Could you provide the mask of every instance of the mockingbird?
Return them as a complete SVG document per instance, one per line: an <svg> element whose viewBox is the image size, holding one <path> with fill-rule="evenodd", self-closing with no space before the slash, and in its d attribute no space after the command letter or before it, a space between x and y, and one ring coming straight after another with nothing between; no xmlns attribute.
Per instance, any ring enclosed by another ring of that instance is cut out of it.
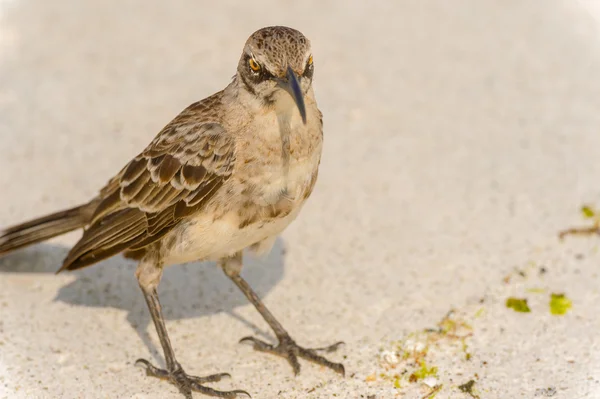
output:
<svg viewBox="0 0 600 399"><path fill-rule="evenodd" d="M70 251L59 271L80 269L119 253L139 261L136 276L146 301L164 352L167 369L159 369L143 358L136 362L145 366L148 375L170 380L189 399L194 390L212 396L231 398L247 393L241 390L221 391L208 387L204 383L219 381L226 373L200 377L188 375L177 361L167 333L157 292L164 266L200 260L216 260L225 273L240 289L274 331L279 344L271 345L252 337L242 338L260 351L274 353L287 359L296 374L300 371L299 356L344 374L344 365L332 362L317 353L318 349L307 349L299 347L241 276L243 250L248 247L260 253L270 250L275 238L295 219L316 183L322 148L322 114L317 107L312 85L314 67L309 40L297 30L278 26L259 29L246 42L233 79L225 89L188 107L161 130L151 143L100 190L99 194L88 203L0 231L0 255L8 252L83 227L83 236ZM333 351L338 347L338 343L319 350Z"/></svg>

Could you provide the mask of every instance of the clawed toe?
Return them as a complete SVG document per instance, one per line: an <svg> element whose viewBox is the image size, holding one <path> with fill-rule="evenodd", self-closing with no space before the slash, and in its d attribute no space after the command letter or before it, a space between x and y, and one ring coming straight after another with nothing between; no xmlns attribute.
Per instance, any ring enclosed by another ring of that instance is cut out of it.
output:
<svg viewBox="0 0 600 399"><path fill-rule="evenodd" d="M315 351L321 351L325 352L330 353L337 351L340 347L341 346L345 345L345 342L341 341L340 341L326 347L314 348L312 349Z"/></svg>
<svg viewBox="0 0 600 399"><path fill-rule="evenodd" d="M224 378L231 378L231 375L228 373L218 373L212 375L200 377L194 376L188 376L191 380L195 382L200 384L204 383L217 382Z"/></svg>
<svg viewBox="0 0 600 399"><path fill-rule="evenodd" d="M279 338L279 344L275 346L267 343L251 336L240 339L240 343L247 342L252 343L255 350L273 354L286 358L292 367L295 374L298 375L301 367L298 361L298 357L329 368L342 375L345 375L345 367L340 363L335 363L330 361L324 357L317 354L316 351L333 352L345 343L341 341L327 347L310 349L301 347L294 342L289 336Z"/></svg>
<svg viewBox="0 0 600 399"><path fill-rule="evenodd" d="M173 371L157 368L148 361L144 359L138 359L135 364L145 366L146 375L167 380L176 386L185 397L187 399L192 399L192 391L196 391L204 394L210 396L222 398L236 398L240 395L245 395L251 397L249 393L243 390L224 391L220 391L203 385L204 383L217 382L226 377L232 377L227 373L219 373L202 377L192 376L185 373L181 367L177 364Z"/></svg>

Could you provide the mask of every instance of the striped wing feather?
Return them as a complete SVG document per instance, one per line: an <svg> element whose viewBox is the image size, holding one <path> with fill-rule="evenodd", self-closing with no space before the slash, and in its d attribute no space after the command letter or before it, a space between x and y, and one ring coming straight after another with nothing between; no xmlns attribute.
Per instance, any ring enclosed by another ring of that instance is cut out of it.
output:
<svg viewBox="0 0 600 399"><path fill-rule="evenodd" d="M234 141L219 123L203 121L195 110L199 105L192 105L165 127L145 150L131 161L100 193L101 200L84 235L67 256L61 270L74 270L97 262L125 250L137 251L157 241L167 233L182 219L199 211L231 175L234 159Z"/></svg>

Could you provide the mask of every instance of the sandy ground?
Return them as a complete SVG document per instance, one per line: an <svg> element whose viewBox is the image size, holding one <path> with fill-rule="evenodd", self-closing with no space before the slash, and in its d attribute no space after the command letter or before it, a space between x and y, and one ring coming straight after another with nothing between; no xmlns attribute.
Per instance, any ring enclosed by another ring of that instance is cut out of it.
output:
<svg viewBox="0 0 600 399"><path fill-rule="evenodd" d="M250 333L273 339L265 323L214 264L189 264L168 269L160 290L171 338L183 367L199 376L227 370L234 378L214 385L222 389L243 388L257 398L433 398L583 398L600 398L599 237L570 237L560 242L557 232L570 226L592 224L579 212L582 204L600 205L600 6L593 1L527 1L487 0L355 2L341 1L275 1L123 0L0 0L0 227L85 201L151 139L161 127L187 105L224 87L232 76L243 44L250 32L267 25L286 24L302 31L313 41L317 98L325 117L326 140L319 182L301 216L283 235L267 259L250 259L243 273L299 343L319 347L342 339L347 345L330 358L346 363L346 378L303 361L301 375L295 378L284 360L260 354L236 341ZM77 273L53 275L78 234L72 234L0 259L0 398L179 398L174 386L148 377L132 363L141 356L162 362L158 341L133 275L135 264L119 256ZM554 292L573 305L564 315L551 315L550 299ZM530 312L520 313L504 306L508 298L526 299Z"/></svg>

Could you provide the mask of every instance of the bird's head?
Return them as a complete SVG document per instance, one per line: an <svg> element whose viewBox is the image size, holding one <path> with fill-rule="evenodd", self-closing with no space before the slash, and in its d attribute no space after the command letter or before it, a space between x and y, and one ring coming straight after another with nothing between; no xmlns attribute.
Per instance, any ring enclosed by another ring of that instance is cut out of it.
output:
<svg viewBox="0 0 600 399"><path fill-rule="evenodd" d="M240 87L266 105L273 105L279 102L288 102L291 98L297 107L304 123L306 123L306 112L304 98L311 86L314 68L310 42L301 32L288 27L276 26L261 29L253 33L246 42L238 67L237 76L241 83Z"/></svg>

